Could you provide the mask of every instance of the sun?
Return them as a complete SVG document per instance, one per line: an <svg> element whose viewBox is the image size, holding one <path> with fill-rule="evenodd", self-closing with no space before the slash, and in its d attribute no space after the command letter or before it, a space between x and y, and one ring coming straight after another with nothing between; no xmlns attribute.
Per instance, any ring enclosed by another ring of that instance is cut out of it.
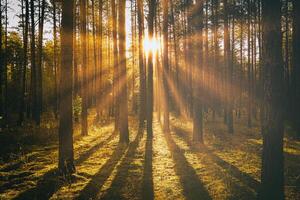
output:
<svg viewBox="0 0 300 200"><path fill-rule="evenodd" d="M143 48L147 56L151 51L154 54L160 51L161 47L161 40L159 38L155 37L154 36L151 40L148 36L146 36L143 41Z"/></svg>

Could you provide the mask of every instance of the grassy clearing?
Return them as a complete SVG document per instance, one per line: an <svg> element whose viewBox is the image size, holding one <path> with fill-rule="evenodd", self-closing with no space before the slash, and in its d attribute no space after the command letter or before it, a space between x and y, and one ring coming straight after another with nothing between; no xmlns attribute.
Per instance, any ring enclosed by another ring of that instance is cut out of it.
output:
<svg viewBox="0 0 300 200"><path fill-rule="evenodd" d="M10 157L4 158L0 166L0 199L139 199L185 199L189 200L196 199L254 199L259 189L260 179L260 157L262 146L262 141L257 126L250 129L245 127L244 123L237 121L235 135L229 135L220 119L213 122L207 120L205 130L205 145L198 144L191 141L192 125L190 121L172 118L171 133L164 133L158 121L154 119L154 135L153 139L147 137L146 133L137 134L138 123L135 118L130 118L130 144L125 146L118 143L118 135L113 133L113 123L108 123L95 126L93 122L94 114L89 117L90 129L89 136L80 137L80 126L75 126L74 147L76 170L76 175L69 177L58 177L56 173L57 151L57 140L54 135L50 137L48 145L40 145L26 144L23 153L17 155L14 160ZM285 191L287 199L300 199L300 142L285 138ZM56 125L53 123L53 135Z"/></svg>

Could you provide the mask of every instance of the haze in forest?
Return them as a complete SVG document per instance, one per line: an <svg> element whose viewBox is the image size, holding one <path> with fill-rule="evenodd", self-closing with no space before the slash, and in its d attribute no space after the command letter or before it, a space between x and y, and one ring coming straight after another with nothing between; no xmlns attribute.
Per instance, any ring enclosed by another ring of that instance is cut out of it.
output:
<svg viewBox="0 0 300 200"><path fill-rule="evenodd" d="M300 199L300 0L85 0L0 0L0 199L139 199L143 200L162 199L209 199L254 199L265 200Z"/></svg>

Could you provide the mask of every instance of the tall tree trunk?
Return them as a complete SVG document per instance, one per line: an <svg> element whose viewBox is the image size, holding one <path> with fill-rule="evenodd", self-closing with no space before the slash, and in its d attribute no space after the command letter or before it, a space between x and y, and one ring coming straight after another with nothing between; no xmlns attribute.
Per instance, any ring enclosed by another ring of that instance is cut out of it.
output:
<svg viewBox="0 0 300 200"><path fill-rule="evenodd" d="M298 137L300 137L300 104L299 106L300 98L300 80L299 76L300 72L300 56L299 58L300 50L300 2L296 0L294 0L293 3L293 9L294 7L293 14L293 41L292 48L293 46L292 63L293 67L292 76L292 89L291 87L292 95L292 101L291 105L292 105L293 114L292 118L294 128L298 134Z"/></svg>
<svg viewBox="0 0 300 200"><path fill-rule="evenodd" d="M193 0L186 0L186 6L187 10L186 14L187 22L187 34L186 32L187 47L186 51L187 57L187 64L186 62L187 68L187 82L186 82L188 94L187 95L188 109L188 113L191 118L193 114L193 67L195 63L194 62L193 43L193 17L194 13L192 13L193 4Z"/></svg>
<svg viewBox="0 0 300 200"><path fill-rule="evenodd" d="M5 32L4 47L5 51L4 60L4 96L4 114L3 119L4 117L4 123L6 127L8 123L8 59L7 61L8 53L8 1L6 0L5 3Z"/></svg>
<svg viewBox="0 0 300 200"><path fill-rule="evenodd" d="M225 67L227 71L228 69L227 82L227 90L228 94L226 94L227 98L226 97L227 104L226 102L225 106L228 106L227 111L227 122L228 130L229 134L234 132L233 127L233 100L232 96L233 96L232 88L233 80L232 82L233 70L233 66L231 62L230 40L229 25L229 8L228 1L224 0L224 45L225 55L224 53L225 59Z"/></svg>
<svg viewBox="0 0 300 200"><path fill-rule="evenodd" d="M140 77L139 84L140 82L139 94L140 92L139 101L139 127L140 131L143 130L146 117L146 79L144 63L143 45L144 33L144 18L143 5L143 1L141 0L137 0L138 14L138 27L139 47L139 73Z"/></svg>
<svg viewBox="0 0 300 200"><path fill-rule="evenodd" d="M147 134L150 139L153 135L152 125L153 119L153 55L152 51L149 51L148 60L148 67L147 92ZM153 39L154 25L155 10L156 4L156 0L150 0L149 5L148 25L148 35L150 40Z"/></svg>
<svg viewBox="0 0 300 200"><path fill-rule="evenodd" d="M202 91L203 87L202 85L203 83L203 57L204 59L203 52L203 5L204 5L202 0L197 0L196 5L195 11L197 12L195 19L196 38L195 45L195 51L193 52L197 53L195 66L194 85L195 92L193 93L194 95L194 99L193 104L194 102L193 113L193 139L194 141L203 143L203 95L204 95Z"/></svg>
<svg viewBox="0 0 300 200"><path fill-rule="evenodd" d="M126 39L125 20L126 0L120 0L119 3L119 17L118 22L119 32L119 70L120 76L119 80L120 102L120 120L119 124L120 132L120 142L128 144L129 142L128 118L128 104L127 97L128 99L127 88L127 84L126 63Z"/></svg>
<svg viewBox="0 0 300 200"><path fill-rule="evenodd" d="M82 73L83 71L82 78L82 85L81 89L82 101L82 109L81 124L82 128L81 133L83 135L87 135L88 133L88 123L87 119L88 111L87 112L88 106L88 93L87 91L89 87L88 88L87 73L87 67L88 69L87 62L87 26L86 22L87 14L87 0L81 0L80 3L81 26L81 39L82 45L81 43L82 53Z"/></svg>
<svg viewBox="0 0 300 200"><path fill-rule="evenodd" d="M61 99L60 106L59 134L59 162L58 164L60 172L64 174L69 174L75 172L74 160L73 145L73 135L72 102L72 98L73 76L71 76L73 69L73 27L74 29L73 20L73 12L74 0L62 0L62 17L61 40L61 65L60 88ZM66 77L68 77L68 81L65 81Z"/></svg>
<svg viewBox="0 0 300 200"><path fill-rule="evenodd" d="M23 63L22 75L21 94L20 98L19 117L18 124L21 126L24 120L25 104L25 100L26 82L26 74L28 59L28 54L27 56L28 48L28 39L29 21L29 1L27 0L25 0L25 20L23 24L24 33L23 36Z"/></svg>
<svg viewBox="0 0 300 200"><path fill-rule="evenodd" d="M37 82L36 89L37 97L36 104L37 102L36 118L35 118L37 125L40 125L40 120L42 109L42 98L43 94L42 85L42 62L43 40L44 21L45 15L45 10L46 4L45 0L42 0L42 4L39 4L41 10L40 14L39 25L38 47L37 67L36 68L36 78Z"/></svg>
<svg viewBox="0 0 300 200"><path fill-rule="evenodd" d="M163 52L163 76L164 96L165 97L164 102L164 119L163 128L165 132L169 132L170 131L169 124L169 102L170 104L169 98L169 94L168 79L170 78L169 71L169 65L168 48L169 50L168 43L168 0L163 0L163 45L164 45Z"/></svg>
<svg viewBox="0 0 300 200"><path fill-rule="evenodd" d="M3 56L4 58L2 46L3 42L3 36L2 31L0 31L0 116L3 117L3 109L4 111L3 105L4 107L3 100L3 96L2 83L3 79L2 81L3 73ZM2 28L2 11L0 14L0 30L2 30L3 26ZM0 10L2 10L2 1L0 0ZM1 125L0 123L0 129L1 127L2 123Z"/></svg>
<svg viewBox="0 0 300 200"><path fill-rule="evenodd" d="M92 71L93 71L93 76L91 80L92 80L93 84L92 94L91 97L93 99L93 103L97 106L97 87L98 83L97 80L98 76L97 61L97 51L96 33L95 10L95 0L90 1L92 2L92 28L93 52L93 65L94 67Z"/></svg>
<svg viewBox="0 0 300 200"><path fill-rule="evenodd" d="M115 130L116 132L119 131L119 112L120 108L119 89L119 78L118 62L119 62L118 58L118 54L117 35L117 24L116 19L117 21L116 5L115 0L111 0L112 20L112 24L113 44L113 54L114 58L113 59L113 67L114 71L113 74L113 80L114 100L114 106L115 126Z"/></svg>
<svg viewBox="0 0 300 200"><path fill-rule="evenodd" d="M281 0L262 0L262 21L263 47L262 51L263 73L264 80L263 83L264 94L263 99L264 105L262 129L263 141L262 160L261 183L261 190L259 194L259 199L284 199L284 190L283 183L284 185L283 135L284 128L283 123L283 112L284 106L283 97L283 88L284 84L283 77L282 42L281 25Z"/></svg>
<svg viewBox="0 0 300 200"><path fill-rule="evenodd" d="M247 43L248 59L247 67L248 81L248 101L247 103L248 107L248 111L247 115L248 119L248 126L249 128L252 127L252 92L251 88L252 88L251 82L252 84L251 77L251 0L247 0L248 8L248 17L247 21L248 25L247 35L248 33L247 39L248 39Z"/></svg>
<svg viewBox="0 0 300 200"><path fill-rule="evenodd" d="M36 64L36 54L35 35L35 19L34 14L35 16L34 9L34 0L31 0L30 4L31 14L31 100L32 104L31 105L33 118L36 122L37 124L38 118L38 112L37 95L37 91L36 87L37 83Z"/></svg>
<svg viewBox="0 0 300 200"><path fill-rule="evenodd" d="M57 43L57 20L56 16L57 12L57 6L55 0L53 2L53 41L54 45L53 50L53 54L54 72L55 81L54 86L54 107L54 114L56 119L58 117L59 99L59 94L58 87L59 83L58 76L58 59L57 50L58 52Z"/></svg>
<svg viewBox="0 0 300 200"><path fill-rule="evenodd" d="M102 81L103 77L103 52L102 54L103 48L102 49L103 44L102 40L103 42L102 31L103 33L102 26L103 26L102 24L103 16L102 18L103 6L103 1L101 0L99 0L99 10L98 35L99 44L98 51L98 59L99 69L98 67L99 72L97 75L97 96L96 94L97 102L97 118L100 119L101 111L101 104L100 102L102 97L103 91L102 87L103 87Z"/></svg>
<svg viewBox="0 0 300 200"><path fill-rule="evenodd" d="M73 84L74 90L73 94L75 98L79 95L79 76L78 59L78 50L79 45L77 45L78 41L77 43L77 7L76 0L74 0L74 19L73 23L74 29L73 46L73 50L74 52L73 56L74 68L74 82ZM75 120L78 120L76 117Z"/></svg>
<svg viewBox="0 0 300 200"><path fill-rule="evenodd" d="M220 87L217 81L218 80L220 80L221 75L220 75L218 67L219 67L219 57L220 53L219 40L219 36L218 32L219 28L219 0L212 0L213 2L213 6L212 4L213 10L213 32L214 54L213 67L212 72L213 70L214 76L213 87L217 94L221 96L220 93ZM215 113L217 109L219 106L219 100L215 98L213 100L214 103L213 104L212 117L214 121L215 118Z"/></svg>

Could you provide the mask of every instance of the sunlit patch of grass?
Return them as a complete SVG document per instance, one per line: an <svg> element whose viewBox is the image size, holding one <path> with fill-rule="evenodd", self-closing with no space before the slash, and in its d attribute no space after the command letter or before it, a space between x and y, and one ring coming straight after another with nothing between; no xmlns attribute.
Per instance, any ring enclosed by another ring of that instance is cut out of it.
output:
<svg viewBox="0 0 300 200"><path fill-rule="evenodd" d="M187 134L172 134L176 144L180 147L188 161L197 172L198 175L208 189L214 199L229 199L227 198L251 199L250 196L255 197L260 180L260 174L262 142L259 123L255 123L255 127L248 128L245 122L241 121L235 124L235 133L232 135L227 133L227 128L222 121L222 118L215 121L207 121L205 124L204 136L205 144L205 149L191 143L192 125L191 121L183 123L178 120L173 120L173 125ZM285 137L284 141L285 161L285 191L287 199L299 199L299 173L300 165L298 157L300 152L298 143ZM182 144L183 140L187 145L188 143L194 147L188 151L186 145ZM203 163L208 165L203 168ZM206 157L202 154L207 152ZM193 151L196 151L196 158Z"/></svg>
<svg viewBox="0 0 300 200"><path fill-rule="evenodd" d="M227 133L227 128L220 118L213 122L208 119L205 124L204 135L204 145L192 142L192 121L185 119L171 118L171 134L163 133L160 123L154 119L153 128L153 140L147 140L146 131L143 136L137 136L138 120L133 117L129 117L130 131L130 145L120 146L118 134L113 134L113 123L99 124L94 122L95 112L91 111L89 117L89 135L82 137L80 133L80 125L75 124L74 145L75 162L77 171L69 180L64 180L55 175L48 174L54 172L57 166L57 142L43 147L38 146L18 157L18 161L0 165L1 198L12 198L26 191L42 190L46 193L50 191L40 186L45 182L49 184L49 179L58 186L49 194L52 199L71 199L79 197L111 199L144 199L145 195L158 199L196 199L203 194L209 199L254 199L259 185L261 160L262 140L259 127L247 128L244 122L238 121L233 135ZM285 191L287 199L298 199L299 195L300 143L286 138L284 142L285 158Z"/></svg>
<svg viewBox="0 0 300 200"><path fill-rule="evenodd" d="M25 154L16 161L1 166L0 171L1 176L4 178L0 180L1 187L1 191L2 195L6 198L11 198L16 196L32 188L36 187L37 182L42 179L45 174L57 168L57 158L58 154L57 149L58 148L57 143L54 143L49 145L51 146L33 148L32 152ZM83 160L87 159L90 155L83 156L85 152L91 151L91 149L109 137L113 130L113 126L111 125L102 126L101 130L98 126L91 126L89 135L85 137L79 137L80 131L78 130L79 126L76 126L75 131L74 137L77 138L74 142L74 154L75 160ZM25 172L30 172L32 173L25 176L20 176L20 174ZM98 148L93 151L97 153ZM15 177L11 175L16 174Z"/></svg>
<svg viewBox="0 0 300 200"><path fill-rule="evenodd" d="M176 199L184 199L183 191L180 183L179 179L174 170L174 163L172 157L172 155L164 138L162 130L158 122L154 122L154 133L155 135L153 141L153 171L154 195L155 199L162 199L160 200L169 199L171 200Z"/></svg>

